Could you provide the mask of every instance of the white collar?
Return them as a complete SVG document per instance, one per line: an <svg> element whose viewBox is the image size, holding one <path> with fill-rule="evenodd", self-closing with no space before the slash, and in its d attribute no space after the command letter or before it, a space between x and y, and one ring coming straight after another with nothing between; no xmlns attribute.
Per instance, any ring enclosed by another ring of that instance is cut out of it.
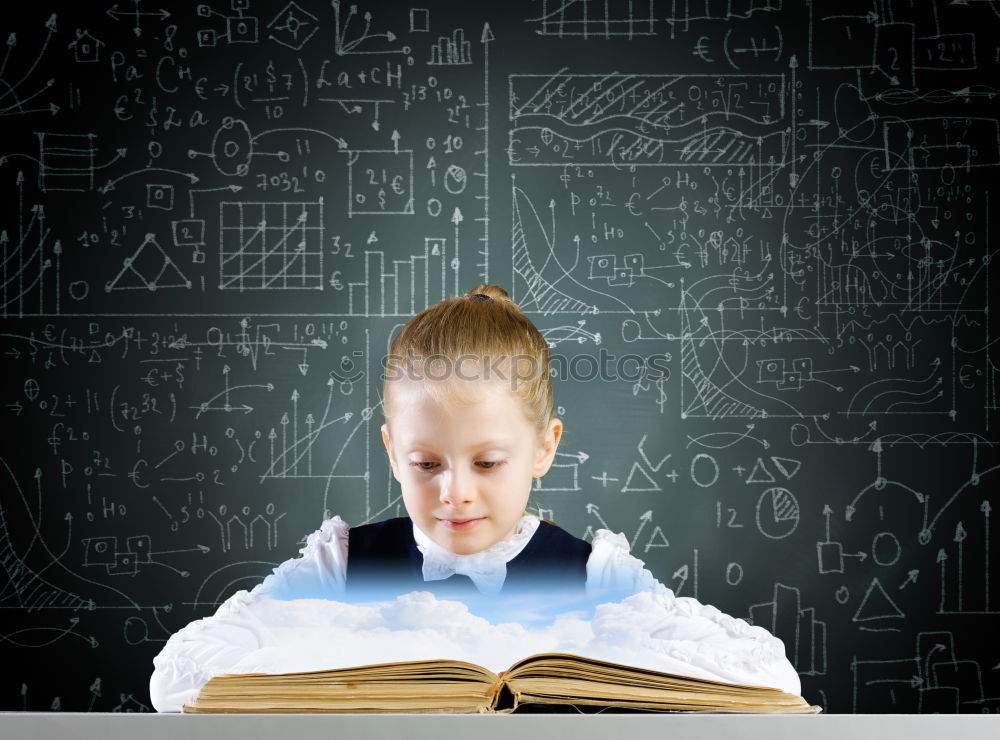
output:
<svg viewBox="0 0 1000 740"><path fill-rule="evenodd" d="M520 553L528 543L539 526L539 518L533 515L527 514L522 516L515 532L509 540L499 542L479 552L468 554L455 554L435 542L413 523L413 535L418 549L423 556L422 574L425 581L442 580L456 573L468 576L480 592L489 595L496 595L503 586L506 576L506 564Z"/></svg>

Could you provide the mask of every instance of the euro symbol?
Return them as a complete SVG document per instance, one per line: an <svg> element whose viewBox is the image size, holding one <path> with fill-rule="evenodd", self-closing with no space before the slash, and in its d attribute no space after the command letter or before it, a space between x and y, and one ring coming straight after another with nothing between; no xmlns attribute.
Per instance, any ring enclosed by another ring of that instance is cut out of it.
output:
<svg viewBox="0 0 1000 740"><path fill-rule="evenodd" d="M701 59L707 62L714 62L714 60L708 56L709 50L703 43L709 41L709 36L701 36L696 44L692 53Z"/></svg>

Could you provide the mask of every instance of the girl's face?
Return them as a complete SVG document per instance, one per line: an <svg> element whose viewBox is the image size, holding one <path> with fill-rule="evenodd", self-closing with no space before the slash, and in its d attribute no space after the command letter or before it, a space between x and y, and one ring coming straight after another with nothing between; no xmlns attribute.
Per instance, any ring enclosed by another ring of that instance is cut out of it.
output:
<svg viewBox="0 0 1000 740"><path fill-rule="evenodd" d="M512 536L523 513L530 493L533 477L543 476L551 466L562 429L562 421L552 419L541 441L525 416L520 399L505 387L481 380L461 381L463 402L450 392L439 401L413 383L399 382L392 389L395 414L391 419L392 434L387 424L380 427L395 479L400 482L405 508L416 526L439 545L457 554L476 553Z"/></svg>

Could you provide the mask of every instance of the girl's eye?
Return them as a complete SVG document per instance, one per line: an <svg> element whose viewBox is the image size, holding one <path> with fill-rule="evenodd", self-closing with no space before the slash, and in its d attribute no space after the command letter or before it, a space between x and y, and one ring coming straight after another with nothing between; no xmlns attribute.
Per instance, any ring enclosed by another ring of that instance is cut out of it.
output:
<svg viewBox="0 0 1000 740"><path fill-rule="evenodd" d="M422 471L431 472L438 463L430 462L416 461L409 464ZM486 466L481 469L488 470L495 470L507 462L505 461L480 461L479 465Z"/></svg>

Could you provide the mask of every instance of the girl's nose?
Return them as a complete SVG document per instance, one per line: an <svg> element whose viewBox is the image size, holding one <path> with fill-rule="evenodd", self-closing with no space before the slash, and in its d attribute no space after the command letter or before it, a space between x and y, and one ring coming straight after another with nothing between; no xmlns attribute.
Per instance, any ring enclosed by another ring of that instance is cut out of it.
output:
<svg viewBox="0 0 1000 740"><path fill-rule="evenodd" d="M441 502L452 506L461 506L472 502L475 498L474 483L469 475L462 473L456 473L453 469L442 484L440 495Z"/></svg>

